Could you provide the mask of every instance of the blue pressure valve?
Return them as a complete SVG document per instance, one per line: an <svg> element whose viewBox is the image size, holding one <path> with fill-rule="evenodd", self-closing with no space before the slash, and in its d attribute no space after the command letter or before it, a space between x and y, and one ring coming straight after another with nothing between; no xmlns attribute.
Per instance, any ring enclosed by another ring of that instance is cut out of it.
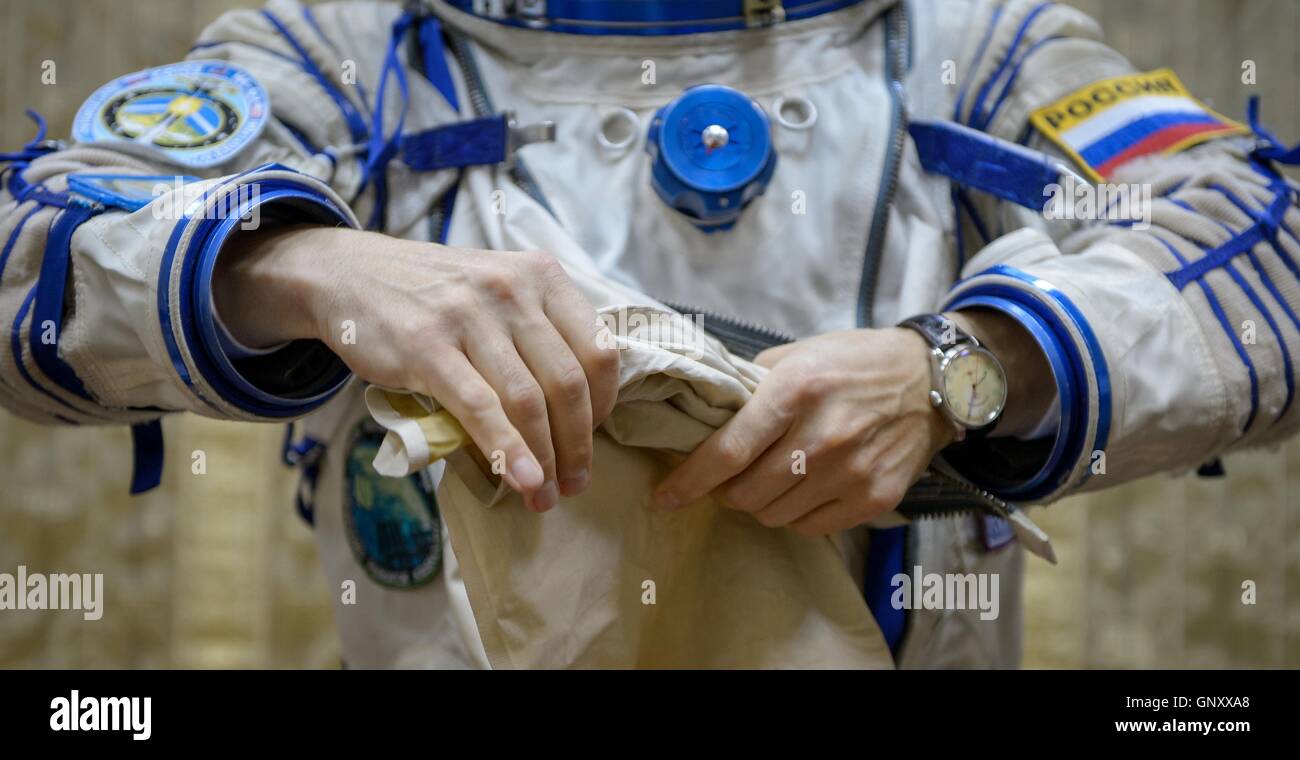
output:
<svg viewBox="0 0 1300 760"><path fill-rule="evenodd" d="M745 206L764 192L777 164L768 117L755 101L739 91L722 85L705 84L691 87L656 113L648 132L646 148L652 159L651 183L658 196L705 232L730 229Z"/></svg>

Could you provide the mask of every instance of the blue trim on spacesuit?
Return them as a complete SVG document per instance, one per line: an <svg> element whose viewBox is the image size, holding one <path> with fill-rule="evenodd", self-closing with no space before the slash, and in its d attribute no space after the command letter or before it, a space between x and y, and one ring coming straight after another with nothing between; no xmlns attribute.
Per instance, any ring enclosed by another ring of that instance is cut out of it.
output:
<svg viewBox="0 0 1300 760"><path fill-rule="evenodd" d="M1257 224L1235 235L1226 242L1213 248L1203 248L1205 255L1201 258L1186 264L1179 269L1165 273L1168 280L1180 291L1191 282L1200 278L1209 272L1224 266L1237 256L1252 248L1257 244L1266 241L1263 231Z"/></svg>
<svg viewBox="0 0 1300 760"><path fill-rule="evenodd" d="M1047 281L1015 268L1000 264L992 267L984 272L1015 278L1030 286L1039 293L1051 298L1066 312L1083 339L1096 379L1098 399L1097 422L1093 450L1104 450L1107 443L1111 421L1111 386L1108 367L1102 347L1086 316L1066 294Z"/></svg>
<svg viewBox="0 0 1300 760"><path fill-rule="evenodd" d="M1283 360L1285 376L1286 398L1274 421L1280 420L1287 412L1294 398L1294 376L1292 360L1284 338L1276 321L1257 293L1239 272L1234 264L1230 262L1224 265L1224 269L1247 296L1256 309L1263 317L1276 338ZM1281 304L1280 296L1260 267L1252 252L1247 254L1266 285Z"/></svg>
<svg viewBox="0 0 1300 760"><path fill-rule="evenodd" d="M79 172L66 175L68 192L107 206L129 212L133 212L145 207L154 200L152 194L129 195L122 192L115 192L100 184L101 181L127 180L136 182L149 181L191 182L198 181L197 177L186 175L148 175L109 173L85 173Z"/></svg>
<svg viewBox="0 0 1300 760"><path fill-rule="evenodd" d="M1259 401L1258 379L1255 366L1212 288L1200 278L1196 282L1201 289L1211 309L1224 332L1233 345L1238 356L1247 371L1250 388L1251 409L1242 428L1242 435L1249 429L1257 413ZM1182 266L1188 262L1175 246L1156 234L1151 236L1161 243Z"/></svg>
<svg viewBox="0 0 1300 760"><path fill-rule="evenodd" d="M54 401L62 407L79 414L90 414L75 407L37 381L28 370L24 362L21 335L21 328L29 313L36 298L39 281L29 289L18 311L10 331L10 348L15 366L21 376L30 387ZM74 425L81 424L58 413L50 413L57 419L65 423ZM51 223L51 227L57 221L57 217Z"/></svg>
<svg viewBox="0 0 1300 760"><path fill-rule="evenodd" d="M43 206L37 205L21 217L0 251L0 280L2 280L11 253L28 221L37 213L42 210ZM0 377L0 386L9 387L8 382ZM16 363L21 367L21 360Z"/></svg>
<svg viewBox="0 0 1300 760"><path fill-rule="evenodd" d="M904 569L907 539L907 526L871 530L864 579L864 595L867 606L878 623L882 634L892 654L897 657L906 629L905 608L894 608L892 597L895 590L893 578Z"/></svg>
<svg viewBox="0 0 1300 760"><path fill-rule="evenodd" d="M1058 454L1054 447L1052 464L1025 483L996 491L1001 497L1029 500L1044 498L1066 483L1080 458L1088 451L1104 450L1108 440L1111 417L1111 387L1107 364L1099 342L1081 310L1061 291L1045 281L1007 265L996 265L954 286L960 289L945 308L952 308L966 299L978 296L1010 302L1030 312L1042 325L1036 325L1010 309L1002 309L1022 324L1041 343L1059 381L1068 372L1072 382L1064 389L1058 387L1062 411L1062 423L1057 442L1067 441L1066 447ZM1090 449L1088 443L1089 382L1086 369L1090 365L1096 378L1097 398L1097 422ZM990 275L1012 278L1017 285L980 279ZM1070 326L1082 337L1083 347L1078 346ZM1065 312L1070 324L1064 321L1051 304ZM1085 470L1084 479L1089 476L1091 470ZM1044 326L1051 332L1043 333Z"/></svg>
<svg viewBox="0 0 1300 760"><path fill-rule="evenodd" d="M1023 20L1007 50L1006 54L992 76L987 79L981 88L972 106L970 114L966 124L977 129L984 129L992 118L992 114L982 114L983 104L994 86L1012 64L1012 60L1029 28L1039 15L1053 4L1045 2L1034 7ZM995 16L993 25L997 25ZM973 67L972 72L979 70Z"/></svg>
<svg viewBox="0 0 1300 760"><path fill-rule="evenodd" d="M47 237L40 270L34 289L31 326L29 330L29 348L34 361L44 374L64 391L88 401L94 400L74 371L58 354L58 344L62 334L64 299L71 261L71 243L74 232L85 222L104 211L103 206L93 207L77 201L56 218ZM43 339L46 322L54 326L54 342L47 342Z"/></svg>
<svg viewBox="0 0 1300 760"><path fill-rule="evenodd" d="M1259 142L1252 154L1252 158L1259 160L1272 161L1288 165L1300 165L1300 144L1289 147L1276 138L1272 133L1263 126L1260 117L1260 96L1253 95L1248 99L1247 108L1247 120L1249 125ZM1271 173L1275 179L1279 176L1275 173Z"/></svg>
<svg viewBox="0 0 1300 760"><path fill-rule="evenodd" d="M1253 287L1245 280L1232 261L1228 260L1222 264L1222 268L1244 293L1265 320L1276 339L1284 364L1286 391L1286 399L1274 421L1280 420L1287 412L1294 398L1294 375L1291 355L1280 327ZM1263 285L1291 320L1296 329L1300 331L1300 321L1280 293L1253 250L1253 246L1242 251L1259 277ZM1256 220L1265 231L1263 233L1276 250L1280 250L1275 241L1276 227L1269 233L1267 224L1223 187L1211 185L1211 189L1215 189L1225 196L1249 217ZM1200 215L1215 223L1229 234L1235 236L1239 233L1220 221ZM1172 200L1174 204L1193 213L1198 213L1189 204L1180 200ZM1191 241L1204 251L1209 250L1208 246L1202 245L1197 241Z"/></svg>
<svg viewBox="0 0 1300 760"><path fill-rule="evenodd" d="M300 58L299 63L306 72L313 76L334 102L343 116L355 144L362 144L366 142L368 135L365 122L353 103L324 75L300 42L278 18L267 9L259 11L295 51Z"/></svg>
<svg viewBox="0 0 1300 760"><path fill-rule="evenodd" d="M414 171L429 171L480 165L497 165L508 158L508 119L503 115L498 115L450 123L402 136L399 151L403 162Z"/></svg>
<svg viewBox="0 0 1300 760"><path fill-rule="evenodd" d="M343 58L342 53L334 42L324 32L316 18L311 6L303 4L302 9L302 16L317 35L338 57ZM366 108L370 107L368 95L363 83L358 80L354 84L361 99Z"/></svg>
<svg viewBox="0 0 1300 760"><path fill-rule="evenodd" d="M299 59L265 46L243 40L234 41L230 40L211 40L211 41L193 43L187 52L193 52L226 45L235 44L247 46L294 65L305 71L310 72L306 65Z"/></svg>
<svg viewBox="0 0 1300 760"><path fill-rule="evenodd" d="M425 77L439 92L453 109L459 113L460 107L453 78L447 61L441 23L435 16L422 16L417 21L417 39L422 55L422 72Z"/></svg>
<svg viewBox="0 0 1300 760"><path fill-rule="evenodd" d="M191 345L199 348L191 351L194 362L207 381L226 399L250 411L256 411L257 407L245 403L252 401L271 411L264 416L280 416L311 408L331 396L342 386L350 373L344 372L336 380L309 396L289 400L266 392L248 382L234 366L230 357L223 347L221 332L216 322L210 297L213 271L220 252L226 241L243 219L254 207L289 201L304 201L323 208L338 222L346 222L346 217L318 192L296 184L276 181L270 189L265 189L266 183L258 183L261 188L257 201L242 204L237 212L223 219L201 221L194 234L190 250L202 240L197 262L191 267L188 262L194 254L188 255L180 287L182 315L193 313L197 326L198 341L186 340ZM214 366L220 381L204 368L205 363ZM229 392L222 390L223 382L231 388Z"/></svg>
<svg viewBox="0 0 1300 760"><path fill-rule="evenodd" d="M1048 200L1047 188L1063 179L1063 164L1050 156L953 122L916 120L910 123L909 130L923 169L949 178L956 184L983 191L1004 200L1041 213Z"/></svg>
<svg viewBox="0 0 1300 760"><path fill-rule="evenodd" d="M742 0L673 0L654 2L627 2L623 0L548 0L544 15L530 15L519 12L500 18L474 12L474 0L448 0L448 5L466 13L509 26L569 34L655 36L703 33L750 28L744 16ZM785 22L801 20L836 11L858 4L864 0L785 0L783 7Z"/></svg>
<svg viewBox="0 0 1300 760"><path fill-rule="evenodd" d="M132 475L129 493L135 495L151 490L161 482L164 463L164 445L161 421L156 419L148 422L140 423L131 426L133 457Z"/></svg>
<svg viewBox="0 0 1300 760"><path fill-rule="evenodd" d="M11 329L10 342L10 347L16 367L23 379L34 389L53 400L61 406L74 412L83 413L42 385L30 374L23 363L21 333L21 326L25 320L35 296L34 286L28 293L18 311ZM66 423L75 425L79 423L54 412L53 416Z"/></svg>
<svg viewBox="0 0 1300 760"><path fill-rule="evenodd" d="M28 183L22 173L31 161L57 150L56 145L46 143L47 125L43 117L31 108L24 112L36 125L38 134L17 152L0 152L0 163L10 163L0 174L10 173L6 187L18 205L33 200L39 205L21 218L0 253L0 276L2 276L10 255L28 220L44 207L69 208L68 194L48 191L39 183ZM85 414L37 382L24 365L22 352L21 327L36 298L39 281L30 288L18 311L10 332L10 347L16 367L21 377L33 388L62 406L80 414ZM58 413L50 413L53 417L65 423L74 425L79 423ZM51 221L52 227L59 217Z"/></svg>
<svg viewBox="0 0 1300 760"><path fill-rule="evenodd" d="M387 195L387 183L386 170L389 162L397 155L403 128L409 107L410 95L404 67L397 55L397 48L416 19L409 11L403 14L394 22L380 75L372 117L367 155L362 172L362 187L369 183L375 187L375 203L366 228L380 230L385 226ZM385 137L384 126L384 107L390 73L396 78L402 100L397 122L391 136Z"/></svg>
<svg viewBox="0 0 1300 760"><path fill-rule="evenodd" d="M954 225L956 241L957 269L964 267L966 259L964 235L962 229L961 211L966 209L977 229L987 229L987 225L979 217L963 188L953 184L950 194L953 203ZM1001 5L995 7L989 24L985 30L970 66L970 72L978 71L1003 8ZM961 114L973 77L966 77L963 81L955 102L952 118L954 122L961 123Z"/></svg>
<svg viewBox="0 0 1300 760"><path fill-rule="evenodd" d="M301 130L288 121L279 117L274 118L289 132L304 150L308 153L315 156L323 156L330 162L332 169L337 167L337 159L332 149L322 149L318 146Z"/></svg>
<svg viewBox="0 0 1300 760"><path fill-rule="evenodd" d="M981 129L986 129L1008 99L1023 66L1036 50L1051 42L1072 39L1068 36L1054 35L1037 41L1028 47L1022 55L1018 58L997 98L990 109L977 127Z"/></svg>
<svg viewBox="0 0 1300 760"><path fill-rule="evenodd" d="M995 8L970 66L970 72L978 71L986 52L994 30L999 20L1004 7L1000 5ZM961 114L973 77L967 77L963 82L954 106L953 120L962 124Z"/></svg>
<svg viewBox="0 0 1300 760"><path fill-rule="evenodd" d="M7 185L7 189L17 202L35 201L44 206L58 207L64 209L68 208L70 199L67 193L54 192L49 190L41 183L28 183L22 171L29 165L25 162L15 162L6 170L11 172Z"/></svg>
<svg viewBox="0 0 1300 760"><path fill-rule="evenodd" d="M4 246L0 251L0 279L2 279L5 271L8 260L15 245L28 221L37 213L42 210L43 206L37 205L21 218L11 233Z"/></svg>
<svg viewBox="0 0 1300 760"><path fill-rule="evenodd" d="M257 202L244 202L233 216L221 220L200 220L180 262L176 260L179 241L192 219L188 214L176 223L163 252L157 287L159 316L162 336L173 368L187 387L193 389L193 380L181 354L170 312L170 283L173 267L179 263L183 268L179 290L180 329L197 370L221 397L238 408L259 416L282 417L300 415L323 403L342 381L325 394L302 399L272 397L253 387L237 373L229 377L213 355L228 359L220 349L220 341L212 331L210 291L195 293L195 271L205 269L209 284L211 269L222 246L236 223L256 205L263 205L277 199L296 198L314 203L341 221L347 220L346 214L332 204L328 198L308 184L278 178L272 181L260 181ZM243 172L205 190L200 202L193 207L201 214L210 196L253 173L270 170L293 171L278 164L267 164ZM196 328L195 323L208 319L209 329Z"/></svg>
<svg viewBox="0 0 1300 760"><path fill-rule="evenodd" d="M1062 400L1058 427L1052 450L1037 473L1026 481L1009 490L993 488L989 489L1001 498L1038 498L1059 488L1069 477L1080 449L1076 449L1073 457L1068 454L1076 440L1086 431L1087 423L1086 405L1081 411L1078 404L1063 402L1087 396L1086 378L1082 389L1076 390L1079 377L1076 352L1070 352L1052 326L1034 311L1021 305L1019 299L1007 297L1004 288L976 286L944 306L944 311L981 307L997 310L1016 320L1034 339L1048 360L1056 385L1057 397ZM978 483L978 473L970 473L966 476Z"/></svg>
<svg viewBox="0 0 1300 760"><path fill-rule="evenodd" d="M1207 186L1221 194L1255 223L1263 227L1267 238L1277 255L1296 278L1300 281L1300 268L1286 250L1279 245L1277 238L1277 231L1284 230L1295 239L1295 235L1285 225L1283 217L1291 202L1290 194L1294 191L1283 182L1275 179L1269 186L1275 195L1274 199L1262 213L1252 208L1227 188L1217 183Z"/></svg>

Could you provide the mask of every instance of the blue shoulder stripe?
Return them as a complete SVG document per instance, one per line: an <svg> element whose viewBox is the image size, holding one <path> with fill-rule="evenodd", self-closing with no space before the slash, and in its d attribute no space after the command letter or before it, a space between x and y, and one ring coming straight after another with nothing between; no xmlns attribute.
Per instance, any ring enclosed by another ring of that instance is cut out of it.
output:
<svg viewBox="0 0 1300 760"><path fill-rule="evenodd" d="M1229 320L1214 291L1202 280L1196 279L1198 284L1221 327L1232 343L1237 354L1247 371L1250 387L1251 408L1241 431L1243 435L1251 426L1257 414L1259 403L1259 391L1257 374L1253 362L1244 347L1236 330ZM1159 235L1152 234L1151 237L1163 244L1180 264L1185 267L1188 263L1185 257L1169 242Z"/></svg>

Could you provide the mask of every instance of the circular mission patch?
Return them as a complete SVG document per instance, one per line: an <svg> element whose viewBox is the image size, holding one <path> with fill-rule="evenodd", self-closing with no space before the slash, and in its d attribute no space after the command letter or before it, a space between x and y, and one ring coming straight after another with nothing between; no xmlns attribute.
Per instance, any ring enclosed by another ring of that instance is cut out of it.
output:
<svg viewBox="0 0 1300 760"><path fill-rule="evenodd" d="M257 138L270 115L268 95L259 82L245 69L224 61L186 61L124 75L100 87L82 104L74 120L72 137L82 143L121 141L163 153L166 159L181 165L198 168L218 165L236 155Z"/></svg>

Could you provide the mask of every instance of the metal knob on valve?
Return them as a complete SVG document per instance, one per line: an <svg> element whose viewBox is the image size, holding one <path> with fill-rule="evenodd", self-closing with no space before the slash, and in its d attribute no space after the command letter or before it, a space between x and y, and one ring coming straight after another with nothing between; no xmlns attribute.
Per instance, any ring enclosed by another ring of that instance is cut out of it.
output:
<svg viewBox="0 0 1300 760"><path fill-rule="evenodd" d="M752 99L735 89L715 84L693 86L657 112L650 126L646 146L652 160L652 186L661 199L707 233L732 227L747 204L763 193L776 167L777 158L772 142L770 121L760 106Z"/></svg>

